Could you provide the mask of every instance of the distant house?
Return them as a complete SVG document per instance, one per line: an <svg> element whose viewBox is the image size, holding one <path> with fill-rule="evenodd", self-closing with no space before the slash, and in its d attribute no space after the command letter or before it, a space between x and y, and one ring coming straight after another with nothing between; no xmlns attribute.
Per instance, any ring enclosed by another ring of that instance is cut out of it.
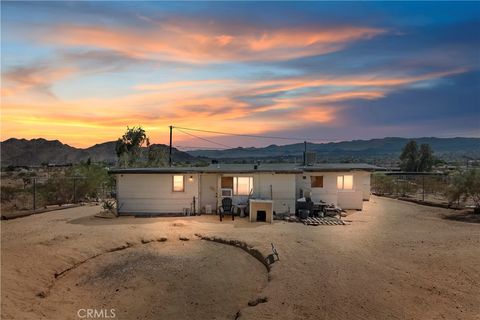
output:
<svg viewBox="0 0 480 320"><path fill-rule="evenodd" d="M334 204L344 209L363 209L363 200L368 200L370 196L370 173L381 168L365 164L316 164L308 167L296 164L284 163L280 164L215 164L205 167L130 168L126 169L113 169L109 172L117 177L117 200L119 214L161 214L182 213L186 211L216 212L223 197L231 197L234 204L244 203L249 199L263 199L272 200L274 211L280 213L294 213L297 199L309 194L314 202L320 200Z"/></svg>

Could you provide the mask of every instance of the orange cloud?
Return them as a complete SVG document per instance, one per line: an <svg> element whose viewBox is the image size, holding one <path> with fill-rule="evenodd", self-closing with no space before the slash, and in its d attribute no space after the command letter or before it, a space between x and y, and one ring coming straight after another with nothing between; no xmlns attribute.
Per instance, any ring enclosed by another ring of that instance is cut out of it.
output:
<svg viewBox="0 0 480 320"><path fill-rule="evenodd" d="M326 77L320 78L302 77L270 80L257 82L255 87L252 91L253 94L266 94L283 91L289 91L304 88L311 88L324 86L351 87L382 87L386 88L411 84L417 82L434 79L457 74L464 73L467 69L455 69L453 70L423 74L424 75L410 76L401 76L394 78L376 75L367 75L336 77Z"/></svg>
<svg viewBox="0 0 480 320"><path fill-rule="evenodd" d="M227 27L220 24L190 23L182 22L172 23L161 23L151 30L139 30L131 28L122 28L114 29L101 26L85 26L63 25L44 36L42 41L57 43L70 46L87 46L105 49L113 50L135 58L164 59L176 61L201 62L228 61L274 60L290 59L333 52L341 49L353 41L369 39L385 32L385 30L373 28L349 26L333 27L318 27L263 30L261 33L249 26L238 26L226 34Z"/></svg>
<svg viewBox="0 0 480 320"><path fill-rule="evenodd" d="M169 125L205 128L216 131L258 134L295 128L300 123L312 125L319 122L322 126L341 123L341 101L360 99L370 100L382 98L395 87L464 72L465 70L452 70L415 76L383 77L376 75L355 75L340 77L321 77L314 79L307 77L282 78L249 82L229 79L208 79L192 81L181 81L161 83L145 83L134 86L132 91L112 97L90 97L66 101L46 99L39 99L31 93L42 89L49 89L53 82L63 80L75 71L69 68L24 70L6 73L5 77L10 85L1 89L12 93L2 101L2 137L32 137L59 138L76 146L87 146L103 141L115 139L121 135L127 125L143 125L155 143L167 143ZM334 87L336 91L315 90L321 86ZM191 140L191 137L176 137L183 141Z"/></svg>
<svg viewBox="0 0 480 320"><path fill-rule="evenodd" d="M293 118L299 120L311 122L324 123L330 123L335 119L335 115L338 109L339 108L323 107L319 108L313 107L307 107L300 110L302 111L291 115Z"/></svg>

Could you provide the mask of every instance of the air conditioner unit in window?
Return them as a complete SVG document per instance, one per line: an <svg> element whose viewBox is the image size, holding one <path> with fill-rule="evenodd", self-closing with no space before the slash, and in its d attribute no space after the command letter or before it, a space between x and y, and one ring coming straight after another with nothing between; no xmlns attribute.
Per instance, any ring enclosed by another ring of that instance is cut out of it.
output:
<svg viewBox="0 0 480 320"><path fill-rule="evenodd" d="M222 188L221 191L221 196L222 198L227 197L232 197L233 193L233 190L229 188Z"/></svg>

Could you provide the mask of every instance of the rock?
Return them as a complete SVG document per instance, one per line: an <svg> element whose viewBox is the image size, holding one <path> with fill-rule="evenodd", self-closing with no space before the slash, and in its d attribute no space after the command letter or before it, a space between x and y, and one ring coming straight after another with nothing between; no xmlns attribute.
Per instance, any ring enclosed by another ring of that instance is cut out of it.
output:
<svg viewBox="0 0 480 320"><path fill-rule="evenodd" d="M180 236L179 239L182 241L189 241L189 238L184 236Z"/></svg>
<svg viewBox="0 0 480 320"><path fill-rule="evenodd" d="M159 239L158 237L156 241L159 242L163 242L167 241L167 238L165 237L160 237Z"/></svg>
<svg viewBox="0 0 480 320"><path fill-rule="evenodd" d="M44 298L48 295L43 291L41 291L37 293L36 296L42 298Z"/></svg>
<svg viewBox="0 0 480 320"><path fill-rule="evenodd" d="M249 306L255 306L259 304L260 303L264 303L268 301L268 298L264 296L265 297L259 297L253 300L250 300L248 303Z"/></svg>

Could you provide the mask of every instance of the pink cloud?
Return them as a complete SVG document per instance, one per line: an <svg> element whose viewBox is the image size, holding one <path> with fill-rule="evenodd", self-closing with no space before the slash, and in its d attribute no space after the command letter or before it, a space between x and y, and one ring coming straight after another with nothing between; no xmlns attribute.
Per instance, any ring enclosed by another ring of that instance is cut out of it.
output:
<svg viewBox="0 0 480 320"><path fill-rule="evenodd" d="M198 22L184 22L180 21L157 24L154 28L147 30L142 30L131 28L117 28L98 26L61 25L42 37L42 41L59 44L65 46L87 46L118 51L130 57L195 62L234 61L267 60L281 60L323 54L339 50L354 41L369 39L387 31L375 28L351 26L329 27L301 27L286 29L273 29L260 31L256 28L238 25L234 28L220 24L209 24Z"/></svg>

